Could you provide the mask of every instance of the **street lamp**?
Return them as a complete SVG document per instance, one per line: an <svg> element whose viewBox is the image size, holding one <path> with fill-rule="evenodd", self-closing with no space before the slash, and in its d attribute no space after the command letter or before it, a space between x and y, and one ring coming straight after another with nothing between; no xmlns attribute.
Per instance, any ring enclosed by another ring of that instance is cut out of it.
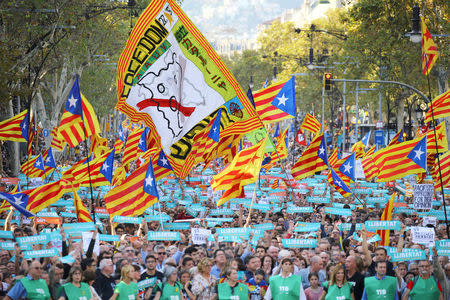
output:
<svg viewBox="0 0 450 300"><path fill-rule="evenodd" d="M307 65L307 69L311 71L315 68L313 61L314 63L314 51L312 47L310 47L309 50L309 61Z"/></svg>
<svg viewBox="0 0 450 300"><path fill-rule="evenodd" d="M253 77L254 76L250 75L250 79L249 84L250 89L253 89L254 85L253 81Z"/></svg>
<svg viewBox="0 0 450 300"><path fill-rule="evenodd" d="M413 8L412 25L412 31L409 33L410 41L414 43L420 43L422 39L420 28L420 9L417 3L416 3Z"/></svg>

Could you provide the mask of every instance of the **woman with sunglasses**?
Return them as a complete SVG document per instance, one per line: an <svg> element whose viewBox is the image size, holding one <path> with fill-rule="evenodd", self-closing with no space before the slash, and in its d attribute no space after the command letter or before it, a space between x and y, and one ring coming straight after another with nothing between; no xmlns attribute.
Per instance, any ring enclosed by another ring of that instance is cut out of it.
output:
<svg viewBox="0 0 450 300"><path fill-rule="evenodd" d="M247 285L244 284L237 281L237 270L233 268L227 268L224 273L225 278L225 282L218 284L216 288L216 292L212 299L227 300L233 299L234 300L249 300L249 294Z"/></svg>

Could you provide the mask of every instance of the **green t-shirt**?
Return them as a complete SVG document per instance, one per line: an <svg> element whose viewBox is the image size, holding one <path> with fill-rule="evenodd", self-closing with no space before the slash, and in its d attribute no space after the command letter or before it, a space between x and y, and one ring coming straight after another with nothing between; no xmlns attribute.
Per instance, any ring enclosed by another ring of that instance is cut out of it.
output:
<svg viewBox="0 0 450 300"><path fill-rule="evenodd" d="M348 282L344 283L343 287L339 287L335 284L329 286L328 282L323 282L323 286L327 293L325 297L325 300L350 300L352 299L351 295L353 291L353 286Z"/></svg>
<svg viewBox="0 0 450 300"><path fill-rule="evenodd" d="M30 279L26 277L20 280L20 281L23 285L27 293L27 299L34 300L34 299L41 300L50 299L50 293L48 287L46 283L43 279L35 280Z"/></svg>
<svg viewBox="0 0 450 300"><path fill-rule="evenodd" d="M290 275L289 277L285 278L280 275L276 275L278 276L273 276L269 278L269 285L271 292L273 300L298 300L300 293L302 278L298 275Z"/></svg>
<svg viewBox="0 0 450 300"><path fill-rule="evenodd" d="M397 283L397 278L389 276L385 276L381 281L375 277L365 277L365 287L367 298L368 300L379 299L389 299L394 300L396 295Z"/></svg>
<svg viewBox="0 0 450 300"><path fill-rule="evenodd" d="M67 299L72 300L89 300L92 296L89 286L87 283L81 282L81 283L80 287L76 287L71 283L67 283L63 285L64 291L65 294Z"/></svg>
<svg viewBox="0 0 450 300"><path fill-rule="evenodd" d="M160 300L181 300L180 297L180 293L182 289L182 287L180 283L179 282L175 282L174 286L170 285L167 281L166 283L159 283L156 288L156 291L160 291L161 293Z"/></svg>
<svg viewBox="0 0 450 300"><path fill-rule="evenodd" d="M221 300L244 300L248 299L248 288L245 284L241 283L239 283L235 286L233 288L226 282L225 282L218 285L217 288L218 299Z"/></svg>
<svg viewBox="0 0 450 300"><path fill-rule="evenodd" d="M114 293L118 293L120 295L115 299L122 300L136 300L137 298L138 288L137 283L131 281L129 285L122 281L118 284L117 284L114 290Z"/></svg>

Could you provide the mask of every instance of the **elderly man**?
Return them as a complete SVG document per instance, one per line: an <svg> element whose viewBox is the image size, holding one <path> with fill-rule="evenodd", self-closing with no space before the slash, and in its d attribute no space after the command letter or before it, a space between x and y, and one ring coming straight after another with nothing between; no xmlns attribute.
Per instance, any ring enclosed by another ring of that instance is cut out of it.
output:
<svg viewBox="0 0 450 300"><path fill-rule="evenodd" d="M404 300L408 300L408 298L412 300L421 300L425 299L430 300L443 300L442 288L439 282L436 282L436 280L431 274L431 265L429 261L425 260L419 262L418 266L419 268L419 276L414 277L410 282L408 282L406 290L402 298Z"/></svg>
<svg viewBox="0 0 450 300"><path fill-rule="evenodd" d="M93 286L99 296L104 300L108 300L112 297L115 285L115 281L111 276L114 270L114 266L111 259L103 259L100 263L99 270L97 270L97 278L94 283Z"/></svg>
<svg viewBox="0 0 450 300"><path fill-rule="evenodd" d="M310 285L308 278L308 277L311 272L318 273L319 277L319 285L322 285L326 280L326 274L325 270L322 269L323 267L322 259L318 256L313 256L310 260L310 266L304 269L302 269L295 275L301 275L303 288L305 289L309 287Z"/></svg>
<svg viewBox="0 0 450 300"><path fill-rule="evenodd" d="M27 276L17 281L11 290L7 294L6 299L14 299L12 300L20 299L41 300L45 300L50 299L50 293L47 284L44 280L40 278L42 274L42 266L39 261L36 260L32 262Z"/></svg>
<svg viewBox="0 0 450 300"><path fill-rule="evenodd" d="M354 287L354 291L355 299L361 299L364 289L364 277L359 271L358 273L357 264L357 258L354 256L348 256L345 261L345 267L347 271L347 279Z"/></svg>

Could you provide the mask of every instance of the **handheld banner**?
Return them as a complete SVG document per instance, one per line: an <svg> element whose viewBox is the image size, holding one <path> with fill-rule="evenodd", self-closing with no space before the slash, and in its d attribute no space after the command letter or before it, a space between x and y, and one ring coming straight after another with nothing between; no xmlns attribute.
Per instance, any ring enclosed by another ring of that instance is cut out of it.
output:
<svg viewBox="0 0 450 300"><path fill-rule="evenodd" d="M50 248L52 249L37 250L25 251L24 254L24 259L40 258L45 257L50 257L59 256L59 254L55 248Z"/></svg>
<svg viewBox="0 0 450 300"><path fill-rule="evenodd" d="M178 232L158 231L149 231L147 234L147 239L150 241L179 241L181 240L180 233Z"/></svg>
<svg viewBox="0 0 450 300"><path fill-rule="evenodd" d="M117 216L117 215L113 217L113 222L118 223L136 224L141 224L142 220L142 218L138 217L119 216Z"/></svg>
<svg viewBox="0 0 450 300"><path fill-rule="evenodd" d="M282 239L282 244L284 248L316 248L317 246L317 240L315 239Z"/></svg>
<svg viewBox="0 0 450 300"><path fill-rule="evenodd" d="M426 255L425 251L421 250L417 250L419 251L413 251L407 252L403 251L398 253L399 252L392 253L391 258L391 262L403 261L418 260L424 260L426 259Z"/></svg>
<svg viewBox="0 0 450 300"><path fill-rule="evenodd" d="M365 226L368 231L385 230L401 230L401 222L399 221L382 221L377 220L373 221L367 221L365 222Z"/></svg>

